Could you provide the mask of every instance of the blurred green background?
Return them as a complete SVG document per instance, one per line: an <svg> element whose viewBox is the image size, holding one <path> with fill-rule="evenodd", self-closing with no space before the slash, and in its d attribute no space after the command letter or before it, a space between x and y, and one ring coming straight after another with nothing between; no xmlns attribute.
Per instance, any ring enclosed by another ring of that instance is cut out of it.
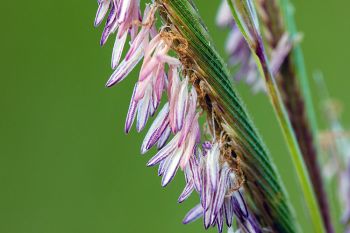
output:
<svg viewBox="0 0 350 233"><path fill-rule="evenodd" d="M182 217L199 200L194 196L182 205L176 203L183 186L183 176L179 173L174 181L165 189L160 187L160 179L156 174L156 168L146 168L145 164L152 154L140 156L139 149L144 133L124 135L123 128L133 84L136 78L136 72L118 86L108 90L103 86L111 73L110 60L112 41L102 50L98 44L102 28L94 29L93 22L97 5L95 1L68 1L38 0L34 1L3 1L1 5L0 70L1 74L0 97L0 233L100 233L133 232L154 233L160 232L175 233L204 232L201 221L185 226L181 224ZM322 70L332 95L341 100L348 111L344 113L344 123L348 126L350 113L348 68L350 57L350 48L347 43L350 39L350 24L347 18L350 2L343 0L325 1L307 0L294 0L298 28L305 34L303 45L309 75L316 69ZM294 206L304 232L309 232L309 222L287 151L267 98L262 94L255 96L242 84L238 88L277 164ZM219 1L196 1L221 53L227 31L218 30L213 23Z"/></svg>

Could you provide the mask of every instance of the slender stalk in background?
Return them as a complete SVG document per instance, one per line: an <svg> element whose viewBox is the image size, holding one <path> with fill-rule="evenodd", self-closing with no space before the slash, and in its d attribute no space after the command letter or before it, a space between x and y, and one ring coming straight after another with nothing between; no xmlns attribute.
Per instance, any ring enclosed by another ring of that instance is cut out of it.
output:
<svg viewBox="0 0 350 233"><path fill-rule="evenodd" d="M325 225L328 232L333 232L328 202L319 165L318 156L319 152L316 137L317 125L313 107L301 49L299 44L300 36L295 29L292 7L285 0L281 8L276 0L255 0L256 5L263 32L263 38L266 43L268 57L271 59L271 69L276 78L285 106L288 112L291 123L294 130L303 155L306 166L308 169ZM252 91L255 92L266 90L263 79L258 76L260 76L253 57L243 37L233 19L226 1L224 0L220 7L217 20L218 25L228 27L231 29L226 46L226 50L230 56L230 64L235 65L239 64L239 68L234 74L234 80L238 81L244 80L252 87ZM297 82L300 81L301 85Z"/></svg>
<svg viewBox="0 0 350 233"><path fill-rule="evenodd" d="M316 232L324 232L324 228L323 223L313 189L310 182L308 173L303 160L302 154L291 124L281 96L279 90L268 63L266 53L259 30L258 20L255 12L253 3L250 1L228 0L228 2L235 20L253 53L256 57L257 63L262 75L265 79L268 93L283 132L287 142L288 147L292 156L292 161L297 172L304 196L306 200L315 231Z"/></svg>
<svg viewBox="0 0 350 233"><path fill-rule="evenodd" d="M299 43L294 43L292 48L288 54L284 59L276 75L278 86L280 92L292 126L307 168L316 195L323 219L325 225L326 231L330 233L334 232L331 220L329 205L319 164L316 135L317 125L308 82L304 65L302 52ZM287 34L292 40L298 36L295 27L292 7L288 0L282 0L280 3L282 7L280 7L278 1L274 0L257 0L256 3L264 32L266 42L270 48L275 49L278 45L284 34ZM297 81L300 80L301 86Z"/></svg>

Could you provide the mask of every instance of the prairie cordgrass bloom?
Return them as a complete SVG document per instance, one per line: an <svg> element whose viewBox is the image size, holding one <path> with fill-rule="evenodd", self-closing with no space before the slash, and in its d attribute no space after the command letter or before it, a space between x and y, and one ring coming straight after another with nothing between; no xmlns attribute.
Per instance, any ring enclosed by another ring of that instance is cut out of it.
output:
<svg viewBox="0 0 350 233"><path fill-rule="evenodd" d="M289 1L266 0L222 0L216 20L218 25L231 29L225 47L233 73L229 74L228 68L219 55L193 0L151 0L145 6L140 6L140 0L98 0L98 8L94 25L98 26L105 22L100 43L104 46L111 37L115 37L111 63L113 71L105 86L111 87L123 81L135 67L140 67L139 75L135 82L125 123L125 132L129 133L135 124L136 131L140 132L146 128L149 120L153 119L141 144L140 154L145 154L153 148L157 152L146 162L149 168L157 165L162 187L168 186L177 173L184 172L185 186L177 201L181 204L193 194L199 197L198 204L187 213L183 220L184 225L201 218L205 229L213 227L220 233L226 228L229 233L281 232L286 233L299 232L295 217L274 163L239 96L231 85L230 77L237 81L243 80L250 85L255 93L262 91L267 93L286 141L307 207L314 232L334 232L329 210L327 197L318 163L318 145L313 138L316 134L306 76L301 50L298 44L301 38L294 25L293 15ZM333 169L328 174L336 174L340 204L344 207L342 222L349 233L350 215L350 162L348 137L345 142L337 137L331 146L336 149L336 160L341 162L337 164L332 163L325 167ZM331 119L331 131L339 129L337 119Z"/></svg>
<svg viewBox="0 0 350 233"><path fill-rule="evenodd" d="M200 116L196 90L191 84L188 77L181 75L183 67L179 59L169 55L172 42L171 34L165 32L164 28L156 29L155 22L156 4L150 4L146 6L141 20L140 1L133 0L117 1L98 1L99 7L95 21L95 26L99 26L107 15L106 24L102 34L101 45L104 45L111 35L116 34L115 42L112 55L112 66L115 70L105 86L110 87L124 80L136 66L143 59L138 81L135 85L131 99L125 125L125 132L129 132L136 119L136 130L139 132L144 129L149 118L156 115L142 143L141 151L143 155L155 145L159 151L148 161L147 166L159 165L158 175L162 177L161 186L166 186L174 177L179 168L185 172L186 185L178 200L179 203L185 201L194 190L200 195L201 203L188 213L183 222L188 224L203 215L205 228L216 225L219 232L223 231L224 221L228 227L233 227L233 217L237 218L239 227L254 230L249 232L259 232L259 225L249 213L244 198L239 190L241 186L228 164L220 162L220 148L218 142L211 143L207 142L203 144L203 152L198 147L201 141L200 126L198 120ZM124 58L120 59L129 36L130 46ZM164 93L167 97L166 103L158 110Z"/></svg>
<svg viewBox="0 0 350 233"><path fill-rule="evenodd" d="M260 142L246 119L236 119L224 111L228 104L219 101L212 82L207 80L209 72L204 70L211 66L203 65L202 57L195 55L194 43L180 30L186 28L176 24L176 20L185 18L179 17L175 7L182 6L187 15L198 16L188 13L194 6L183 0L178 0L178 5L173 1L154 1L146 6L142 13L139 0L100 0L95 22L96 27L106 18L105 26L102 34L101 45L105 44L108 38L116 37L112 55L112 67L114 71L108 80L106 86L111 87L123 81L136 66L141 63L139 75L133 90L125 124L125 132L129 133L135 120L138 133L145 128L149 119L154 118L141 145L141 153L144 154L154 146L158 150L154 156L149 159L147 166L152 167L158 165L158 175L162 176L161 185L166 187L180 170L184 172L186 184L178 199L179 204L183 202L193 193L198 193L200 203L186 215L183 221L186 224L202 216L205 229L216 226L219 232L223 232L225 224L229 231L258 232L271 227L256 217L245 200L246 191L244 187L245 177L241 168L242 149L244 142L236 138L236 131L227 125L227 121L242 123L244 128L252 138L245 154L246 158L255 153L253 148L259 148L259 152L266 162L268 158L261 145L254 145ZM273 192L281 192L271 167L268 164L269 174L272 180L266 182L268 190L273 183ZM284 205L271 206L272 215L278 215L279 211L289 212L288 206ZM270 202L263 190L260 204ZM292 226L277 221L276 226L292 229ZM240 113L239 117L246 116L239 103ZM199 118L206 118L205 124L201 126ZM234 95L227 85L226 94ZM258 206L259 214L263 214L265 210ZM157 19L158 14L162 20L161 25ZM253 183L250 189L260 186ZM213 61L220 61L214 57Z"/></svg>

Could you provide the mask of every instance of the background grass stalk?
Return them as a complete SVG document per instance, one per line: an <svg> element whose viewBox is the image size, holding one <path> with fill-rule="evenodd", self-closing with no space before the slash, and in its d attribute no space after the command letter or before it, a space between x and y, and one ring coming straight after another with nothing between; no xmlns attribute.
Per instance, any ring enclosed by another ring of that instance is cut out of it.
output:
<svg viewBox="0 0 350 233"><path fill-rule="evenodd" d="M259 68L264 76L265 78L270 100L272 104L286 140L290 153L292 157L293 164L297 173L299 180L305 199L305 201L308 207L315 231L316 232L325 232L323 223L319 209L313 189L307 171L301 152L292 127L289 120L288 115L284 107L283 102L278 90L277 85L274 79L270 70L269 70L267 61L264 52L257 52L257 58L259 61ZM263 50L257 49L259 51Z"/></svg>
<svg viewBox="0 0 350 233"><path fill-rule="evenodd" d="M272 104L281 127L291 155L292 157L293 164L297 173L299 180L305 199L315 231L320 233L325 231L324 226L316 199L302 155L286 110L275 80L269 66L268 61L260 33L258 31L258 26L255 21L255 12L252 8L252 4L248 1L235 1L236 7L231 0L227 0L234 18L238 26L249 45L254 55L261 74L265 79L266 85L270 100Z"/></svg>
<svg viewBox="0 0 350 233"><path fill-rule="evenodd" d="M313 135L318 135L318 125L310 90L310 86L305 66L304 58L302 50L300 44L295 44L292 51L295 64L295 68L301 84L300 86L301 92L302 90L304 101L305 99L306 110L311 127L312 132L313 130ZM293 14L293 7L289 0L280 0L281 4L282 11L287 29L292 37L296 36L297 30Z"/></svg>
<svg viewBox="0 0 350 233"><path fill-rule="evenodd" d="M319 147L317 139L317 124L308 81L301 47L299 42L294 42L292 49L283 61L279 71L275 75L277 83L284 105L286 109L303 157L306 167L308 170L310 179L313 186L318 203L327 233L333 233L334 229L331 221L329 203L319 163ZM298 36L293 15L293 8L288 0L258 0L255 6L259 8L258 12L260 16L264 39L268 48L268 52L275 50L283 35L288 35L293 42Z"/></svg>

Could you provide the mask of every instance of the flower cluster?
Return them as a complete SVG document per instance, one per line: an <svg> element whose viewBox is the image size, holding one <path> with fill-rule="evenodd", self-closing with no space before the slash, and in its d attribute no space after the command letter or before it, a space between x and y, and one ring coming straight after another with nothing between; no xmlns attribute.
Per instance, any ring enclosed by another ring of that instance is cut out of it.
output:
<svg viewBox="0 0 350 233"><path fill-rule="evenodd" d="M160 163L159 175L163 176L162 183L164 187L171 181L180 166L183 170L196 150L200 137L200 130L198 120L199 115L196 111L197 103L197 95L195 89L191 87L187 78L180 78L181 62L176 58L168 55L171 41L163 37L157 30L154 24L154 16L156 9L156 5L147 5L142 20L140 20L140 9L138 0L113 1L109 0L101 0L94 25L99 25L109 8L110 10L102 37L102 45L110 35L118 30L112 57L112 67L116 69L106 84L109 87L122 81L143 58L143 62L138 80L134 88L126 120L125 131L129 132L136 117L136 128L138 132L143 130L149 118L155 114L161 102L163 93L167 92L168 100L156 117L143 142L141 152L145 153L156 143L159 151L149 162L149 166ZM124 59L119 63L126 39L130 34L130 47ZM174 136L171 141L165 145L172 132Z"/></svg>
<svg viewBox="0 0 350 233"><path fill-rule="evenodd" d="M186 180L187 184L179 199L179 203L183 201L185 197L195 189L200 194L200 203L188 212L183 221L185 225L203 216L204 226L207 230L211 226L217 226L218 232L222 232L225 222L229 230L233 225L233 218L236 217L238 228L244 230L244 232L262 232L260 227L254 217L249 212L247 206L239 188L240 186L240 179L236 177L235 173L227 162L220 159L220 143L211 143L207 142L203 144L203 154L199 151L198 156L193 158L193 160L190 164L189 169L185 170Z"/></svg>
<svg viewBox="0 0 350 233"><path fill-rule="evenodd" d="M112 57L112 67L114 71L105 86L110 87L124 80L135 67L143 59L139 76L134 88L125 124L125 132L129 132L136 119L136 130L139 132L144 129L149 118L157 114L146 135L141 147L141 153L144 154L155 145L159 151L148 161L147 166L159 165L158 175L163 177L161 183L164 187L173 179L179 168L185 172L186 185L178 200L179 204L187 199L194 189L200 195L201 203L187 214L184 220L185 224L203 216L205 228L217 225L219 232L222 232L225 218L226 225L231 228L233 224L233 219L236 215L237 226L247 232L260 232L259 226L252 215L250 215L237 183L236 173L222 157L220 143L214 140L213 143L203 143L203 150L198 147L201 142L201 135L199 121L201 111L197 111L199 102L196 90L192 85L188 76L182 75L185 68L178 58L168 55L172 48L174 38L163 29L170 27L163 27L158 30L155 25L155 14L158 6L154 3L147 5L141 18L140 0L98 0L99 6L95 21L96 26L100 25L104 18L108 15L102 36L101 45L105 44L107 40L112 34L116 34ZM130 46L124 58L121 58L128 36L130 37ZM166 103L159 109L165 92L167 99Z"/></svg>

